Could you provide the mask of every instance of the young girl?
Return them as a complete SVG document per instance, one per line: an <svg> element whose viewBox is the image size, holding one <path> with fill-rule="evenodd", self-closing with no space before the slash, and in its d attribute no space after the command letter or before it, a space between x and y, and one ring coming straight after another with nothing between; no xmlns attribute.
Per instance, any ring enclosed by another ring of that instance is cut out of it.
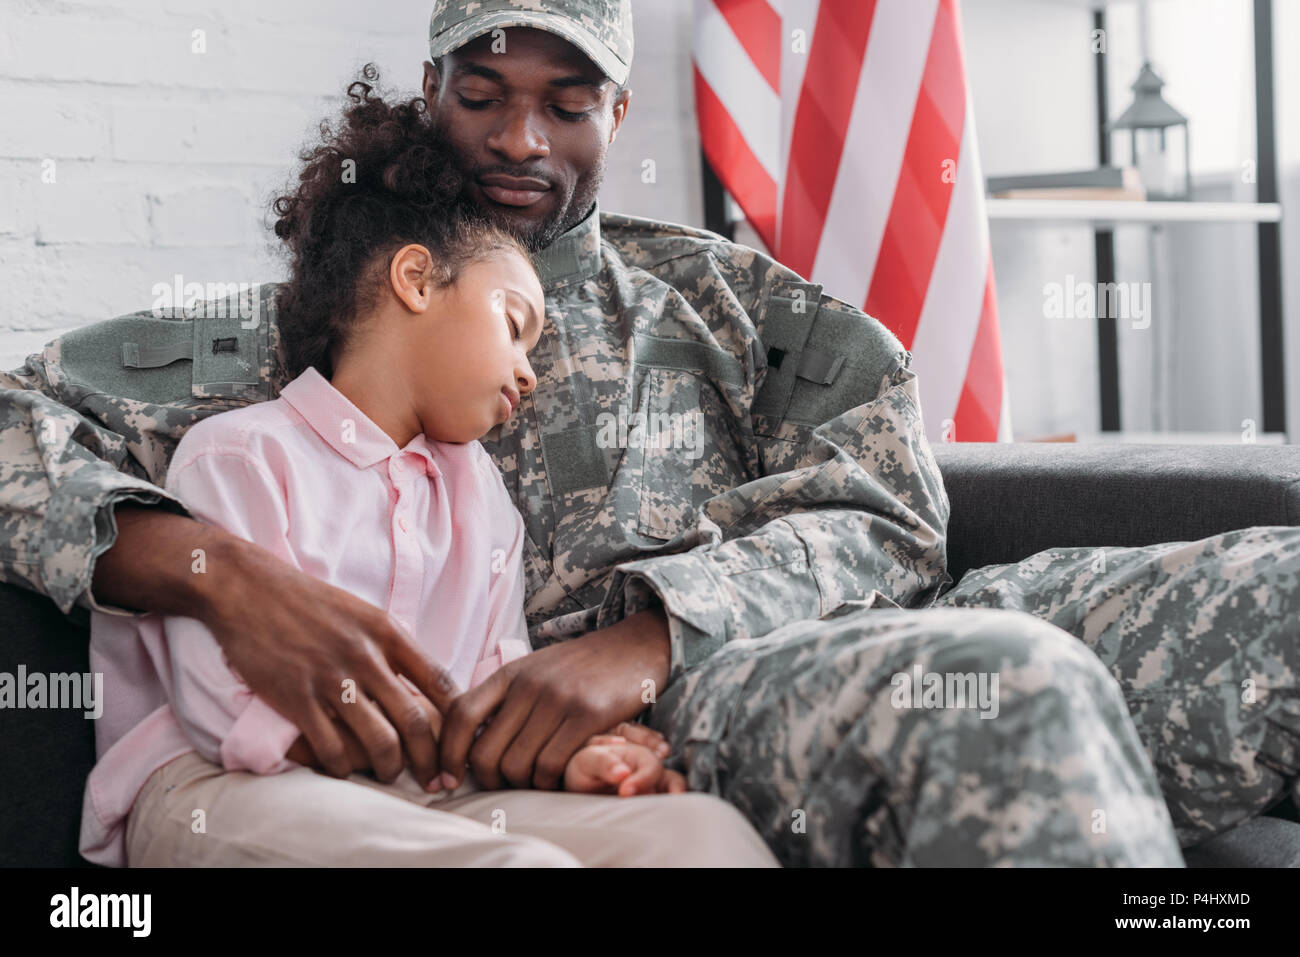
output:
<svg viewBox="0 0 1300 957"><path fill-rule="evenodd" d="M449 148L430 125L422 100L390 106L357 81L340 130L307 154L296 191L276 201L276 233L291 250L292 278L279 292L277 325L293 379L276 399L206 419L183 436L170 465L167 486L199 517L260 545L282 559L387 611L465 689L530 650L523 612L523 523L479 437L507 418L536 383L527 355L543 334L544 296L530 256L512 237L457 206L461 186ZM528 836L484 843L482 819L498 810L467 797L479 789L468 779L452 794L421 793L408 771L391 786L360 774L338 781L289 760L300 731L247 689L205 627L196 619L148 616L134 619L95 614L92 624L92 669L105 673L106 707L97 727L97 763L86 786L81 853L99 863L568 863L597 860L589 821L609 820L609 804L567 806L574 828L547 830L546 851ZM663 802L686 787L648 748L614 734L596 737L568 763L567 790L652 795L634 803L661 816L644 828L659 843L678 841L681 863L770 863L770 855L733 809L706 795L673 796L670 821ZM535 800L613 800L523 791L486 793L494 802ZM713 833L712 853L724 853L717 835L730 828L725 860L691 858L705 836ZM377 706L344 685L336 709ZM375 805L376 789L401 802ZM681 817L688 803L700 828Z"/></svg>

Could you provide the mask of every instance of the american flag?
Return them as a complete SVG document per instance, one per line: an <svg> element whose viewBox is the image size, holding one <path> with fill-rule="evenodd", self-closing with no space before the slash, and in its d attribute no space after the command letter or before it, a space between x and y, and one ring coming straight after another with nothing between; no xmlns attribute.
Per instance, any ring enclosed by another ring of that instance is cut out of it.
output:
<svg viewBox="0 0 1300 957"><path fill-rule="evenodd" d="M772 255L837 298L854 304L886 325L912 353L930 438L938 442L1011 440L982 177L964 60L958 0L696 0L694 67L696 102L704 154Z"/></svg>

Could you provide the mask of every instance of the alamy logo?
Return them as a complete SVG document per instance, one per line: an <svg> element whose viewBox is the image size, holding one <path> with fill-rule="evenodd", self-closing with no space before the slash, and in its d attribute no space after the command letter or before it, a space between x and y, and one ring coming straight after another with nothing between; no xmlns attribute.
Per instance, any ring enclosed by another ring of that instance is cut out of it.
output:
<svg viewBox="0 0 1300 957"><path fill-rule="evenodd" d="M894 674L891 679L894 690L891 695L891 703L896 709L913 708L935 709L950 708L962 709L979 708L981 720L996 718L1000 709L998 701L999 677L997 673L948 673L924 672L918 663L913 666L911 673L901 672Z"/></svg>
<svg viewBox="0 0 1300 957"><path fill-rule="evenodd" d="M702 456L705 430L703 413L699 411L672 413L658 413L630 412L621 404L617 413L603 412L595 417L598 430L596 441L599 448L686 449L686 458L693 460Z"/></svg>
<svg viewBox="0 0 1300 957"><path fill-rule="evenodd" d="M1044 317L1050 319L1084 319L1107 318L1131 320L1133 330L1144 330L1151 325L1151 282L1110 283L1076 282L1073 274L1067 274L1065 283L1050 282L1043 285Z"/></svg>
<svg viewBox="0 0 1300 957"><path fill-rule="evenodd" d="M88 719L99 719L103 710L103 673L53 673L48 675L38 672L28 673L24 665L19 665L16 674L0 671L0 708L31 709L86 709L83 716Z"/></svg>
<svg viewBox="0 0 1300 957"><path fill-rule="evenodd" d="M154 298L151 309L154 316L161 318L165 312L180 310L185 316L192 318L240 318L242 328L254 329L258 322L256 315L256 283L239 282L225 283L186 282L182 274L175 274L171 283L161 282L155 283L150 291Z"/></svg>
<svg viewBox="0 0 1300 957"><path fill-rule="evenodd" d="M69 894L56 894L51 899L50 926L57 928L132 928L134 937L148 937L151 931L151 895L147 893L117 894L81 894L77 886L73 886Z"/></svg>

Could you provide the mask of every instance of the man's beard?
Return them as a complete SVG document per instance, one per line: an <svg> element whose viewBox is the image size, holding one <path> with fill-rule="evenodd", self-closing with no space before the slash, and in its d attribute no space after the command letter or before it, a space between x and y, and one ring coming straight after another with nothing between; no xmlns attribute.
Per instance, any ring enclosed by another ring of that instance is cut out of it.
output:
<svg viewBox="0 0 1300 957"><path fill-rule="evenodd" d="M586 176L580 178L569 201L559 210L556 216L539 221L528 220L511 214L508 208L494 204L477 207L477 211L493 224L505 230L521 242L530 253L537 253L548 247L563 234L586 218L596 200L603 177L603 162Z"/></svg>

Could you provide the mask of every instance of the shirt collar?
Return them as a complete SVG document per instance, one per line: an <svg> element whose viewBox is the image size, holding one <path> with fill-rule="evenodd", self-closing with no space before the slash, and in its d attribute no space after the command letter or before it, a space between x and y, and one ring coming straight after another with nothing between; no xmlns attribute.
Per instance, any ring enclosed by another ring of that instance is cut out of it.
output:
<svg viewBox="0 0 1300 957"><path fill-rule="evenodd" d="M598 203L593 203L592 209L587 217L564 233L547 247L534 255L543 288L548 289L575 281L580 281L598 273L601 263L601 240Z"/></svg>
<svg viewBox="0 0 1300 957"><path fill-rule="evenodd" d="M423 461L427 474L439 474L423 434L417 435L400 451L392 438L362 412L313 367L309 367L281 390L280 397L296 410L312 428L331 448L358 468L365 469L403 452L415 453Z"/></svg>

